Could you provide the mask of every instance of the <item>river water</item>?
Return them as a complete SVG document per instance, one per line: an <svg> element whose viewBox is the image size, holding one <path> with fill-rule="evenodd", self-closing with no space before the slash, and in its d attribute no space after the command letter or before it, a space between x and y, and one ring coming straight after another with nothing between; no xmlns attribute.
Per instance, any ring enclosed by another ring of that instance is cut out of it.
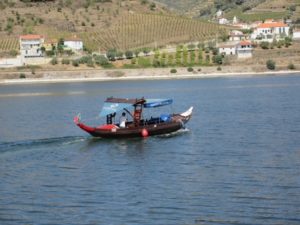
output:
<svg viewBox="0 0 300 225"><path fill-rule="evenodd" d="M0 86L0 224L37 224L41 225L52 224L134 224L138 225L157 224L165 225L182 224L186 225L205 224L300 224L300 74L291 76L265 76L258 77L170 80L105 82L19 85ZM168 136L151 137L143 139L107 140L93 138L76 127L73 123L73 117L81 111L82 119L90 123L101 122L97 116L106 96L123 97L174 98L174 106L161 108L159 112L182 112L194 105L193 117L184 130Z"/></svg>

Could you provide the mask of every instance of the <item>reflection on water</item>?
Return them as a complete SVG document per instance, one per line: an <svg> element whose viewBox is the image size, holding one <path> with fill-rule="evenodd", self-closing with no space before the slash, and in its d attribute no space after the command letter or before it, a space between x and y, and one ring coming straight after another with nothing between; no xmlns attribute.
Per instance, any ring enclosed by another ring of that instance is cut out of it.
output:
<svg viewBox="0 0 300 225"><path fill-rule="evenodd" d="M280 77L269 76L265 77L189 80L180 80L78 83L70 84L14 86L0 86L0 224L146 224L296 224L300 224L300 181L299 177L300 163L300 76L288 76ZM108 96L125 97L141 96L154 98L174 97L173 112L181 112L190 106L194 106L194 114L185 129L173 134L145 138L114 140L94 138L81 131L73 122L73 116L80 112L87 118L93 118L97 116L104 99Z"/></svg>

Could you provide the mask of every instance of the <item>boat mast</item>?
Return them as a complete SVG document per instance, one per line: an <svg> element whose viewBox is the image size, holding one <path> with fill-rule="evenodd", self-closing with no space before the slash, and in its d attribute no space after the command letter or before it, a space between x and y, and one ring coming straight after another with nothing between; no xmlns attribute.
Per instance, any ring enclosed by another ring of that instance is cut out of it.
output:
<svg viewBox="0 0 300 225"><path fill-rule="evenodd" d="M141 117L142 117L143 105L144 104L146 100L143 98L138 100L137 100L135 104L134 105L134 117L133 115L134 122L134 126L137 127L140 125Z"/></svg>

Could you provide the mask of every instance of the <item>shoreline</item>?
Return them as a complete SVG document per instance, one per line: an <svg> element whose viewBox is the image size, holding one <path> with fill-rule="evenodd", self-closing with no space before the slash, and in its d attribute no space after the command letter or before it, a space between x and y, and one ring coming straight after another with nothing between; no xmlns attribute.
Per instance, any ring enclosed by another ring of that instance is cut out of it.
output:
<svg viewBox="0 0 300 225"><path fill-rule="evenodd" d="M185 70L173 74L165 69L120 69L118 70L110 70L109 72L106 70L99 70L77 71L55 71L55 75L51 75L51 71L44 71L43 77L29 78L23 78L0 79L0 85L42 84L53 83L72 83L85 82L116 81L139 80L151 80L184 79L196 79L226 77L241 77L265 75L300 75L300 70L290 71L292 70L267 71L255 72L257 71L241 72L194 72L190 73ZM116 73L118 72L122 73L122 75L116 76L111 75L107 75L107 73ZM62 74L65 72L69 73L66 75L59 77L58 78L57 73Z"/></svg>

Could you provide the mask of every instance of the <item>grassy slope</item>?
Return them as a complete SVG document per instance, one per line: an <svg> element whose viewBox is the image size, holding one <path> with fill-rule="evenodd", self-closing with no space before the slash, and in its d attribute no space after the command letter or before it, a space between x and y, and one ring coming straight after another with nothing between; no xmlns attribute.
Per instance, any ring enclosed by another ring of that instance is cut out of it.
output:
<svg viewBox="0 0 300 225"><path fill-rule="evenodd" d="M43 3L25 3L15 0L15 5L2 7L0 15L0 53L14 49L18 49L18 35L25 33L37 33L45 35L49 39L54 39L71 37L76 35L83 38L88 48L92 50L105 50L109 48L117 48L123 50L144 47L151 47L175 43L191 41L197 41L211 38L217 34L219 30L219 26L209 24L205 22L195 21L177 16L158 4L154 10L150 10L150 3L142 4L140 0L112 0L112 2L98 3L93 3L85 8L85 0L71 1L67 0ZM12 29L7 29L9 23Z"/></svg>

